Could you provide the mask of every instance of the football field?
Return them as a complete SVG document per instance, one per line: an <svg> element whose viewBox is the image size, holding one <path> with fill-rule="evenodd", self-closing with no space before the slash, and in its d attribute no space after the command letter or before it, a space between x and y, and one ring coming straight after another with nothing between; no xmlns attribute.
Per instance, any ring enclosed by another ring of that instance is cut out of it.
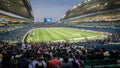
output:
<svg viewBox="0 0 120 68"><path fill-rule="evenodd" d="M25 41L30 42L30 41L33 42L42 42L53 41L57 41L72 40L77 40L89 38L93 38L93 37L97 38L103 35L104 34L89 31L80 30L80 29L69 28L65 28L59 27L61 28L40 28L34 29L30 31L29 32L27 36Z"/></svg>

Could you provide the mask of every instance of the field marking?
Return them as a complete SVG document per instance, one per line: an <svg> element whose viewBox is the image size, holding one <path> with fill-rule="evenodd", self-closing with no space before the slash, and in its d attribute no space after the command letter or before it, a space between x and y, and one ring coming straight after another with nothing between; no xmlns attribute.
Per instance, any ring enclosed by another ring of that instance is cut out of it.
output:
<svg viewBox="0 0 120 68"><path fill-rule="evenodd" d="M51 28L49 32L53 35L51 36L54 36L56 40L59 40L63 38L61 37L53 31L52 30Z"/></svg>
<svg viewBox="0 0 120 68"><path fill-rule="evenodd" d="M85 40L85 37L81 38L73 38L66 40L56 40L52 42L56 42L61 41L59 42L68 41L76 41ZM86 37L88 40L92 38L94 38L95 41L95 38L99 39L97 37L99 36L89 36L91 37ZM104 37L104 35L102 35L100 36Z"/></svg>
<svg viewBox="0 0 120 68"><path fill-rule="evenodd" d="M50 33L50 29L45 29L46 33L48 37L47 41L53 40L56 39L53 35L54 34Z"/></svg>
<svg viewBox="0 0 120 68"><path fill-rule="evenodd" d="M26 37L29 33L30 32L33 30L34 30L36 29L32 29L28 31L24 36L22 40L22 42L27 41L25 39Z"/></svg>
<svg viewBox="0 0 120 68"><path fill-rule="evenodd" d="M65 31L60 30L58 31L63 32L67 35L69 35L69 38L81 37L80 33L79 35L80 31L79 33L74 31L74 32L71 31L67 29L66 31L66 27L64 30ZM72 34L74 33L78 34L76 35Z"/></svg>
<svg viewBox="0 0 120 68"><path fill-rule="evenodd" d="M50 30L52 31L62 38L63 39L65 39L69 36L67 35L62 33L56 30L59 30L57 29L53 29L55 30Z"/></svg>

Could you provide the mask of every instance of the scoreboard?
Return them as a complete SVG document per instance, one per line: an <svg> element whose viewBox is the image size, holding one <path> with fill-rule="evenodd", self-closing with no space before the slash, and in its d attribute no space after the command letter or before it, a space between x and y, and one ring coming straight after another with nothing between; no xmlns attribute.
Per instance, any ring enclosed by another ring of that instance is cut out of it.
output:
<svg viewBox="0 0 120 68"><path fill-rule="evenodd" d="M52 22L52 18L44 18L44 22L47 23L48 23Z"/></svg>

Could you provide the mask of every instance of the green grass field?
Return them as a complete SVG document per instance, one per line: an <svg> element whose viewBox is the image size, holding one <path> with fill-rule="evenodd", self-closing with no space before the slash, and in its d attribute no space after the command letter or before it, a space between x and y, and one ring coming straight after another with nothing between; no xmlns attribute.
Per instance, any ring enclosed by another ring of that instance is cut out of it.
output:
<svg viewBox="0 0 120 68"><path fill-rule="evenodd" d="M30 41L35 42L40 42L53 41L68 40L73 39L71 40L76 40L82 38L84 39L88 37L98 37L102 35L103 34L93 32L85 31L77 29L69 28L64 28L60 27L62 28L39 28L31 30L28 34L25 41L30 42Z"/></svg>

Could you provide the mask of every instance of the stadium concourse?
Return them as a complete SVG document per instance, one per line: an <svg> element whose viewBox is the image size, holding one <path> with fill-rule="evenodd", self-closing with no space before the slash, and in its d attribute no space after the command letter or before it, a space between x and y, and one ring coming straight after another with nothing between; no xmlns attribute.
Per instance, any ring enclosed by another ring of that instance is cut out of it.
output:
<svg viewBox="0 0 120 68"><path fill-rule="evenodd" d="M0 5L0 12L1 10L0 17L0 64L0 68L120 68L120 1L118 0L86 0L78 4L78 5L67 11L65 15L61 19L61 23L54 22L50 23L31 23L34 19L33 15L32 14L32 9L29 0L1 0ZM59 28L67 28L81 30L94 32L99 33L101 33L105 35L102 39L97 38L95 39L88 39L86 36L83 40L85 41L70 42L69 40L63 41L59 41L55 42L51 41L41 42L37 42L29 41L31 42L26 42L26 40L30 33L28 32L34 29L43 28ZM18 11L16 8L16 6L20 8Z"/></svg>

